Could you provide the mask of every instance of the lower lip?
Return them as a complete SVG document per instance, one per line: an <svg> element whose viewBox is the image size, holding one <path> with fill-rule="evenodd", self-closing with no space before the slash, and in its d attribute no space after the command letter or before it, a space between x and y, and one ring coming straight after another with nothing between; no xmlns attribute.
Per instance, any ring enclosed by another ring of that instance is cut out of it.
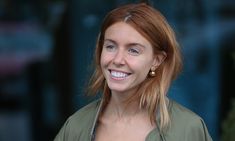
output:
<svg viewBox="0 0 235 141"><path fill-rule="evenodd" d="M118 80L119 81L127 79L129 76L129 75L125 77L115 77L111 75L111 74L110 72L110 77L114 80Z"/></svg>
<svg viewBox="0 0 235 141"><path fill-rule="evenodd" d="M116 77L112 76L110 77L114 80L120 80L118 81L123 80L124 80L128 77Z"/></svg>

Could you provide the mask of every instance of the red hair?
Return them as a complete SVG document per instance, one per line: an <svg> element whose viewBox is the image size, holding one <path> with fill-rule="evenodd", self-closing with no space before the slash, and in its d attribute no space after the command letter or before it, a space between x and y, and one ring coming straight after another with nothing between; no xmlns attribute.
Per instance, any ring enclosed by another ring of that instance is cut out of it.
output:
<svg viewBox="0 0 235 141"><path fill-rule="evenodd" d="M95 56L95 72L91 78L89 90L94 94L97 94L99 91L103 93L104 101L104 106L108 103L111 97L110 90L107 85L103 74L101 70L100 60L104 39L105 32L107 28L114 24L118 22L124 22L130 25L134 28L144 37L150 42L153 48L154 54L164 51L167 56L160 66L157 68L155 77L148 77L141 84L141 89L138 90L137 98L139 101L140 108L144 108L148 110L149 116L151 121L156 123L156 113L159 109L160 122L159 120L161 130L162 129L168 126L170 122L169 114L167 108L166 97L165 97L172 81L179 73L181 69L182 65L181 56L174 32L164 17L159 11L148 5L144 3L138 4L131 4L122 6L113 10L107 14L103 22L97 41ZM132 98L131 100L136 100L136 98Z"/></svg>

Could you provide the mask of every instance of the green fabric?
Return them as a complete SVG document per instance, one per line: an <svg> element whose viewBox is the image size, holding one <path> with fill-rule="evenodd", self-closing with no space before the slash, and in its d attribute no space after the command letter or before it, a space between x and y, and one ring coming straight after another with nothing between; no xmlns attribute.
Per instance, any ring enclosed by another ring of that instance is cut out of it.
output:
<svg viewBox="0 0 235 141"><path fill-rule="evenodd" d="M174 101L170 100L169 103L168 108L171 118L171 125L169 129L163 133L160 134L157 128L151 131L146 138L146 141L212 141L205 124L203 120L197 115ZM96 123L97 119L100 109L101 101L97 100L86 106L78 111L74 114L68 118L64 125L54 140L55 141L92 141Z"/></svg>

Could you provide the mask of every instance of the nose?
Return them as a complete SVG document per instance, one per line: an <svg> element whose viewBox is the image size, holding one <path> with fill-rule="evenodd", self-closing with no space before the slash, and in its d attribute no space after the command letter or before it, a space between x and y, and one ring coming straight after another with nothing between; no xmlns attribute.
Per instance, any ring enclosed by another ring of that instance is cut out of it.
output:
<svg viewBox="0 0 235 141"><path fill-rule="evenodd" d="M114 57L113 62L114 64L119 66L125 64L125 55L124 51L123 51L119 49L116 53Z"/></svg>

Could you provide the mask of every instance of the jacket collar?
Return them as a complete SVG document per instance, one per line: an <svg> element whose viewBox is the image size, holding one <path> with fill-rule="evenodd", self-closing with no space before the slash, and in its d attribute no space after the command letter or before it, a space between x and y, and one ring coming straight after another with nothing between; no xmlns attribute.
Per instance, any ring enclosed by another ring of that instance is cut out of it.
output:
<svg viewBox="0 0 235 141"><path fill-rule="evenodd" d="M97 124L98 119L102 109L101 109L103 106L103 101L104 101L102 98L98 101L95 115L92 125L90 132L90 141L94 141L95 139L95 132ZM172 104L168 97L164 98L166 99L167 107L169 112L170 112L171 106ZM157 126L157 129L160 135L162 141L165 141L165 137L163 132L160 131L159 126ZM156 117L157 121L159 121L160 116L159 115L158 113ZM159 124L158 122L156 123ZM157 111L159 111L158 109Z"/></svg>
<svg viewBox="0 0 235 141"><path fill-rule="evenodd" d="M102 99L98 101L97 105L96 112L92 125L90 132L90 141L94 141L95 137L95 132L97 124L98 119L100 114L103 103L103 99Z"/></svg>

